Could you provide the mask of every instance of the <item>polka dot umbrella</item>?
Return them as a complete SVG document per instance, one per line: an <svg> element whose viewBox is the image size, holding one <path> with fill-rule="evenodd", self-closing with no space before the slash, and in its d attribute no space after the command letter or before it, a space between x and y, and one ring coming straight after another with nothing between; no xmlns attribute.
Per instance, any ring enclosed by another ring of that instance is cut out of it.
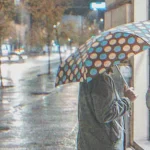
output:
<svg viewBox="0 0 150 150"><path fill-rule="evenodd" d="M132 56L141 52L148 49L150 45L150 21L145 21L141 22L136 22L128 24L123 25L103 32L99 35L86 41L84 45L80 46L78 50L67 58L63 63L59 66L55 85L57 86L63 84L74 82L81 82L85 81L89 82L96 76L106 71L106 70L114 65L117 65L126 60L132 57Z"/></svg>

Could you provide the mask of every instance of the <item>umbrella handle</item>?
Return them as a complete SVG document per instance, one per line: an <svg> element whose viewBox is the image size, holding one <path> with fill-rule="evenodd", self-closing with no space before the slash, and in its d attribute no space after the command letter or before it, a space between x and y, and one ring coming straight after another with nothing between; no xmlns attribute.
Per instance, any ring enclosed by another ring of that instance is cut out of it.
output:
<svg viewBox="0 0 150 150"><path fill-rule="evenodd" d="M129 86L127 82L123 76L118 66L116 65L115 65L122 78L124 82L127 87L128 89L129 87ZM128 112L128 117L130 117L132 113L132 112L131 108Z"/></svg>
<svg viewBox="0 0 150 150"><path fill-rule="evenodd" d="M118 66L119 65L115 65L122 78L124 82L127 87L128 89L129 87L129 86L127 82L123 76Z"/></svg>

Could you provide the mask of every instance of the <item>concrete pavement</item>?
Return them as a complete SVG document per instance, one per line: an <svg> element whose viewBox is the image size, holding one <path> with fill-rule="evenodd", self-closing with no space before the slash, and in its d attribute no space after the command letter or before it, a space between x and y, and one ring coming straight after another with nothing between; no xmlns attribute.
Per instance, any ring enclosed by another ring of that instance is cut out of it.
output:
<svg viewBox="0 0 150 150"><path fill-rule="evenodd" d="M0 150L75 150L76 143L77 123L77 107L78 87L78 83L69 84L55 88L54 85L55 73L51 74L53 75L33 76L24 79L20 79L13 87L5 88L0 90L1 94L0 111Z"/></svg>

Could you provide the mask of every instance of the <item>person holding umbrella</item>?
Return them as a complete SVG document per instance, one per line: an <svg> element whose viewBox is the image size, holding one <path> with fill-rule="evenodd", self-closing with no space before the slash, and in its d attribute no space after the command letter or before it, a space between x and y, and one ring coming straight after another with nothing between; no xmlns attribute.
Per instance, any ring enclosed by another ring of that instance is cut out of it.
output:
<svg viewBox="0 0 150 150"><path fill-rule="evenodd" d="M110 68L118 65L138 54L150 48L150 20L146 21L143 21L126 24L116 27L100 33L98 36L92 37L79 47L77 51L73 53L64 61L60 64L58 70L56 78L55 86L67 84L75 82L80 82L79 99L79 105L78 109L79 117L79 128L77 144L78 150L124 150L124 144L123 146L124 136L124 125L123 118L124 114L130 110L131 104L137 97L133 88L125 87L124 93L124 97L120 98L116 89L115 84L110 74L111 71Z"/></svg>
<svg viewBox="0 0 150 150"><path fill-rule="evenodd" d="M124 123L123 116L126 112L130 110L131 104L136 98L136 95L133 89L134 88L127 88L125 85L124 94L125 97L120 98L116 89L114 81L111 76L110 74L112 73L112 69L108 69L105 73L98 75L96 78L89 82L84 82L80 83L78 113L79 126L77 142L77 149L80 150L124 150Z"/></svg>

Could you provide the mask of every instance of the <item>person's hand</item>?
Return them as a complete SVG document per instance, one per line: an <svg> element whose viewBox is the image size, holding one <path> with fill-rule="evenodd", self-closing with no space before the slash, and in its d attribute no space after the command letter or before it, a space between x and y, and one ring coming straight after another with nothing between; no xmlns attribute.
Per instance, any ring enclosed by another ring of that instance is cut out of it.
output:
<svg viewBox="0 0 150 150"><path fill-rule="evenodd" d="M128 98L129 98L129 99L132 103L135 99L136 101L137 95L134 90L133 87L129 87L129 89L126 85L124 88L124 96Z"/></svg>

